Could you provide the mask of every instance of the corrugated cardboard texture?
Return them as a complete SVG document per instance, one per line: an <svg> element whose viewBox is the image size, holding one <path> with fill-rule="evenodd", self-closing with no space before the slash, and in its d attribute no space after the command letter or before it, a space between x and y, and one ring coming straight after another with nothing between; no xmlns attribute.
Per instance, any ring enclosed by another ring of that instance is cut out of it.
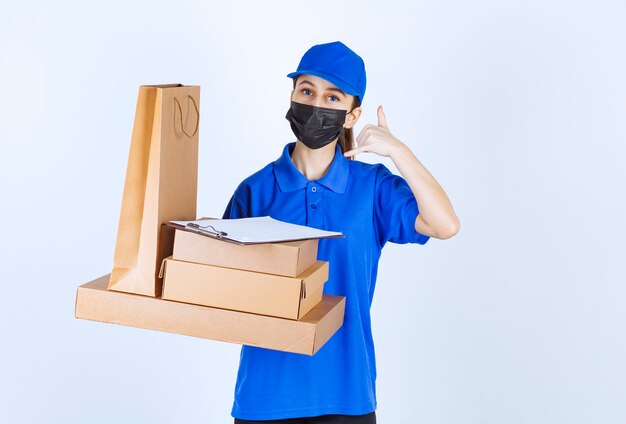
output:
<svg viewBox="0 0 626 424"><path fill-rule="evenodd" d="M329 269L328 262L317 261L297 277L289 277L180 261L169 258L165 260L162 298L182 302L292 319L300 319L322 300L323 285L327 281Z"/></svg>
<svg viewBox="0 0 626 424"><path fill-rule="evenodd" d="M322 301L306 315L298 321L207 307L165 300L157 298L106 290L110 275L106 275L78 287L76 300L75 317L79 318L155 330L254 346L289 352L312 355L318 351L342 325L345 308L345 297L329 295L324 295Z"/></svg>
<svg viewBox="0 0 626 424"><path fill-rule="evenodd" d="M313 239L276 243L269 243L246 245L241 245L178 229L175 234L173 254L173 259L210 265L295 277L299 275L315 263L317 257L318 239Z"/></svg>

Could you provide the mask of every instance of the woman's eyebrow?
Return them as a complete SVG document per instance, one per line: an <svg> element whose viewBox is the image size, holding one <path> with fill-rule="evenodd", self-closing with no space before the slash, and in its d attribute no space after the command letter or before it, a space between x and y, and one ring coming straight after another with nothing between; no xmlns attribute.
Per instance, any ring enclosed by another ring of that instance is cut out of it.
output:
<svg viewBox="0 0 626 424"><path fill-rule="evenodd" d="M346 96L346 93L340 89L335 87L330 87L325 90L331 91L335 91L342 94L344 96ZM300 85L306 83L314 87L317 87L311 81L307 80L303 80L298 83L298 85Z"/></svg>
<svg viewBox="0 0 626 424"><path fill-rule="evenodd" d="M342 94L344 97L346 94L346 93L340 89L339 88L331 87L332 88L327 88L328 91L335 91Z"/></svg>

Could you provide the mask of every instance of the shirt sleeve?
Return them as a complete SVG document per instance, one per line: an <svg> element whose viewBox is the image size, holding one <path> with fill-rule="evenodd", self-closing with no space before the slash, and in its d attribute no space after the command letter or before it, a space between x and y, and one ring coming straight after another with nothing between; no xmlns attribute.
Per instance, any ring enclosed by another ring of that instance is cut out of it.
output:
<svg viewBox="0 0 626 424"><path fill-rule="evenodd" d="M235 191L228 203L224 213L222 219L230 219L245 218L250 216L246 208L243 204L239 199L237 195L237 191Z"/></svg>
<svg viewBox="0 0 626 424"><path fill-rule="evenodd" d="M416 200L406 180L400 176L394 174L384 165L380 164L380 170L377 178L374 213L375 217L374 221L377 236L381 247L388 241L400 244L410 243L425 244L431 237L415 231L415 221L419 213L419 208Z"/></svg>

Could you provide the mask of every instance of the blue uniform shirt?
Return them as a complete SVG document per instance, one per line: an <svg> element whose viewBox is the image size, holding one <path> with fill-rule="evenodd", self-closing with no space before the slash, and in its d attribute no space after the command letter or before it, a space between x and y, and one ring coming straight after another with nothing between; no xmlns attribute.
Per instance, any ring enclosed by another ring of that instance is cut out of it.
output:
<svg viewBox="0 0 626 424"><path fill-rule="evenodd" d="M232 416L249 420L271 420L332 414L360 415L374 411L377 407L375 385L376 375L375 354L370 321L370 310L376 282L378 263L382 248L386 242L424 244L430 238L415 231L414 224L419 212L417 202L406 181L400 176L393 174L382 164L370 164L345 158L337 144L334 158L326 174L318 180L310 181L292 164L291 155L295 146L294 142L285 145L281 157L240 182L226 209L223 218L242 218L268 215L279 220L326 230L343 232L345 238L319 239L318 260L329 261L329 277L323 293L346 296L346 309L343 325L327 343L313 356L278 351L242 345Z"/></svg>

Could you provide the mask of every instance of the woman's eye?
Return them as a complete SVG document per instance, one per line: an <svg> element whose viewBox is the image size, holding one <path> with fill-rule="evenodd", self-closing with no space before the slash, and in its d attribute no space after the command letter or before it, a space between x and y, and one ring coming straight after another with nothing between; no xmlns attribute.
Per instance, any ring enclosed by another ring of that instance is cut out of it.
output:
<svg viewBox="0 0 626 424"><path fill-rule="evenodd" d="M327 98L331 99L332 103L333 102L341 100L335 96L330 96ZM335 100L332 100L333 99Z"/></svg>
<svg viewBox="0 0 626 424"><path fill-rule="evenodd" d="M307 89L303 89L302 92L302 93L306 95L310 95L311 91Z"/></svg>

